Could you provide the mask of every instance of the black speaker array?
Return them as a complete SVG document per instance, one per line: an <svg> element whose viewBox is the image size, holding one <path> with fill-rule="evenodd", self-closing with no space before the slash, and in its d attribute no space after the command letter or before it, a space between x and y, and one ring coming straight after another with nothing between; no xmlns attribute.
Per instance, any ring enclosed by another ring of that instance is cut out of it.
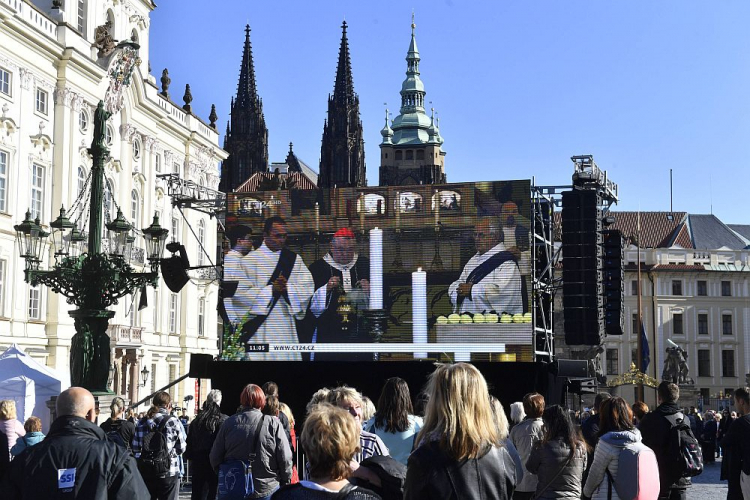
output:
<svg viewBox="0 0 750 500"><path fill-rule="evenodd" d="M603 285L605 305L605 330L607 335L622 335L624 330L624 275L623 271L624 259L624 243L622 235L619 230L607 230L603 231L604 247L603 272L604 281Z"/></svg>
<svg viewBox="0 0 750 500"><path fill-rule="evenodd" d="M596 191L582 190L574 190L562 193L562 241L563 263L563 296L565 339L567 345L599 345L604 334L605 326L603 261L604 257L602 226L603 213L601 209L602 199Z"/></svg>

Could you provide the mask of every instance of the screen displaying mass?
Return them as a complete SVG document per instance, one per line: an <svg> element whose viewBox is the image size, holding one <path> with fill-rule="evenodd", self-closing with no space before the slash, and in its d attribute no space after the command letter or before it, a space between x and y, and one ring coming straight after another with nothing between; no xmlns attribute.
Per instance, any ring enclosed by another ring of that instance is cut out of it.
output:
<svg viewBox="0 0 750 500"><path fill-rule="evenodd" d="M531 219L530 180L451 184L306 190L296 189L229 194L226 224L227 241L222 286L224 328L220 355L223 360L387 361L427 358L457 360L531 361L533 344L530 235Z"/></svg>

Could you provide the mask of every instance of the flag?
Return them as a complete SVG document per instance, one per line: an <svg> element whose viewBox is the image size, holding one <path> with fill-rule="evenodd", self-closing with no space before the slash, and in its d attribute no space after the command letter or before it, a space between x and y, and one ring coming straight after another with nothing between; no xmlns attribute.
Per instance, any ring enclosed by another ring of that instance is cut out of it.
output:
<svg viewBox="0 0 750 500"><path fill-rule="evenodd" d="M140 289L140 295L139 300L138 311L140 311L144 309L148 306L147 297L147 290L145 286Z"/></svg>
<svg viewBox="0 0 750 500"><path fill-rule="evenodd" d="M640 371L645 374L650 363L650 353L647 335L646 334L645 327L641 319L641 350Z"/></svg>

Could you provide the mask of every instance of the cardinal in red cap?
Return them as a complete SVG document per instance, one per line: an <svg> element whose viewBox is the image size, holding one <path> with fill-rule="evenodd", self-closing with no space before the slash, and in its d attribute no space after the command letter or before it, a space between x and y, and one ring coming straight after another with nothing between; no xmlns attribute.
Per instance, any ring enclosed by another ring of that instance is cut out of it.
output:
<svg viewBox="0 0 750 500"><path fill-rule="evenodd" d="M312 341L316 343L337 343L366 342L371 341L362 323L362 310L368 308L369 294L369 261L356 253L357 240L354 232L348 226L337 230L333 235L329 253L311 264L310 271L313 276L315 290L310 305L310 311L314 319L314 336ZM312 360L346 360L350 361L371 359L372 355L365 353L328 353L316 352ZM351 308L341 308L343 303Z"/></svg>

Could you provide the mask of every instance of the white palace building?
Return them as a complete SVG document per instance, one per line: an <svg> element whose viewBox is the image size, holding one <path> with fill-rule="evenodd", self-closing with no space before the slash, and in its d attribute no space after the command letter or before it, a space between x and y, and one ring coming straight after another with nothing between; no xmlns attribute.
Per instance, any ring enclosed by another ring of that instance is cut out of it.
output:
<svg viewBox="0 0 750 500"><path fill-rule="evenodd" d="M204 187L217 189L219 181L218 164L228 156L219 146L217 130L192 113L189 105L176 105L149 73L149 17L156 5L150 0L0 0L0 352L14 343L42 364L68 374L69 350L75 330L68 311L74 308L61 296L43 286L32 287L24 281L24 264L16 244L14 226L22 221L27 209L46 226L58 216L60 207L70 208L85 185L92 162L87 150L92 140L94 108L105 97L110 81L99 39L137 41L142 64L134 70L131 84L124 90L121 110L110 118L106 129L111 158L106 165L105 210L114 219L115 203L135 228L147 228L156 212L170 233L168 241L177 240L185 245L192 265L214 263L216 251L217 220L197 211L174 209L164 180L156 175L171 172ZM213 273L196 274L179 293L171 293L160 277L158 288L147 288L148 307L138 311L139 294L121 299L109 327L113 359L112 382L113 391L136 401L187 372L192 353L217 354L217 312L218 285ZM188 396L204 400L209 382L187 379L170 389L177 406ZM140 237L132 261L145 265L143 241ZM43 259L42 269L55 264L51 244Z"/></svg>

